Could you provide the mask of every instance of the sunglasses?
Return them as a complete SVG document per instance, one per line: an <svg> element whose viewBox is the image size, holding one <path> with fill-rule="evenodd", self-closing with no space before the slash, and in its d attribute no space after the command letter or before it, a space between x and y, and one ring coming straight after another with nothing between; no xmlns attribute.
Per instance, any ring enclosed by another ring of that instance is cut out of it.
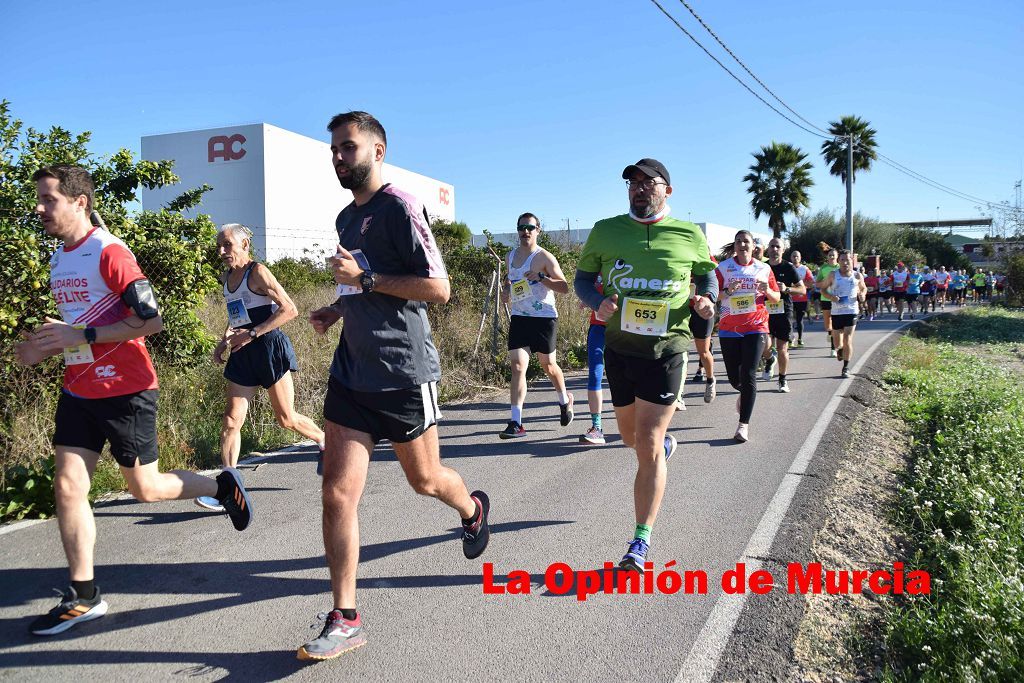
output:
<svg viewBox="0 0 1024 683"><path fill-rule="evenodd" d="M530 224L517 225L517 231L527 231L527 232L539 229L539 226L534 225Z"/></svg>

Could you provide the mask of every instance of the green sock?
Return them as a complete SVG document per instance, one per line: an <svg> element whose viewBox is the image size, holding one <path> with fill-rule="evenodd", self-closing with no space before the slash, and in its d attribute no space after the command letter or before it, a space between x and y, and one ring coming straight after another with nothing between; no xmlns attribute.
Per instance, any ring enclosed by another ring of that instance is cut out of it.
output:
<svg viewBox="0 0 1024 683"><path fill-rule="evenodd" d="M648 543L650 543L650 539L652 528L651 526L642 524L637 524L635 530L634 538L639 538L643 540Z"/></svg>
<svg viewBox="0 0 1024 683"><path fill-rule="evenodd" d="M600 413L591 414L592 426L597 429L602 429L602 418Z"/></svg>

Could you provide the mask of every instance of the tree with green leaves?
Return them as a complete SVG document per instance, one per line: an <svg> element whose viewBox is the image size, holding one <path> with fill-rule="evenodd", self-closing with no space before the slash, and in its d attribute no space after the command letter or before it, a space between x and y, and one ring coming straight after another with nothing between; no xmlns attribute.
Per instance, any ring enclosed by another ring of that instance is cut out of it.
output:
<svg viewBox="0 0 1024 683"><path fill-rule="evenodd" d="M829 131L835 137L822 143L821 148L822 155L829 167L830 174L840 178L845 185L847 173L847 153L851 134L854 140L853 161L853 179L855 183L857 171L869 171L873 161L877 159L875 135L877 131L870 127L869 122L855 115L842 116L839 121L830 122Z"/></svg>
<svg viewBox="0 0 1024 683"><path fill-rule="evenodd" d="M779 237L786 228L784 217L788 214L797 215L810 204L808 190L814 183L810 176L812 164L806 160L808 156L798 148L787 143L773 142L768 146L762 146L761 151L753 154L755 163L749 167L750 172L743 179L748 185L748 191L751 195L751 206L756 220L765 214L769 219L769 225L775 237Z"/></svg>

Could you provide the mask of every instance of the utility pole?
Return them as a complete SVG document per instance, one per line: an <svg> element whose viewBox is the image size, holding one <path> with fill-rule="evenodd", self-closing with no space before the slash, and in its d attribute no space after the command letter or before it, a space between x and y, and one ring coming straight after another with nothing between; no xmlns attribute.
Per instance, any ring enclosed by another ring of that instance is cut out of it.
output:
<svg viewBox="0 0 1024 683"><path fill-rule="evenodd" d="M848 139L846 188L847 192L846 209L846 247L853 255L853 219L852 206L853 164L853 136L851 133Z"/></svg>

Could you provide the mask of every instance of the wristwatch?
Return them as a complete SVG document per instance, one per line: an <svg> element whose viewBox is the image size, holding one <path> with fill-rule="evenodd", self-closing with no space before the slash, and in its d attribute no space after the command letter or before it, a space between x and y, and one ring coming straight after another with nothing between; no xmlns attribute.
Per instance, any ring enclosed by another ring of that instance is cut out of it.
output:
<svg viewBox="0 0 1024 683"><path fill-rule="evenodd" d="M251 328L249 331L249 338L252 340L256 340L254 339L258 338L258 334L255 328Z"/></svg>
<svg viewBox="0 0 1024 683"><path fill-rule="evenodd" d="M96 329L93 327L86 327L83 331L85 340L87 344L92 344L96 343Z"/></svg>
<svg viewBox="0 0 1024 683"><path fill-rule="evenodd" d="M538 276L537 274L538 281L542 281L549 278L548 277L544 272L538 272Z"/></svg>
<svg viewBox="0 0 1024 683"><path fill-rule="evenodd" d="M358 278L364 294L367 294L373 291L375 284L375 272L368 270L364 270L361 276Z"/></svg>

